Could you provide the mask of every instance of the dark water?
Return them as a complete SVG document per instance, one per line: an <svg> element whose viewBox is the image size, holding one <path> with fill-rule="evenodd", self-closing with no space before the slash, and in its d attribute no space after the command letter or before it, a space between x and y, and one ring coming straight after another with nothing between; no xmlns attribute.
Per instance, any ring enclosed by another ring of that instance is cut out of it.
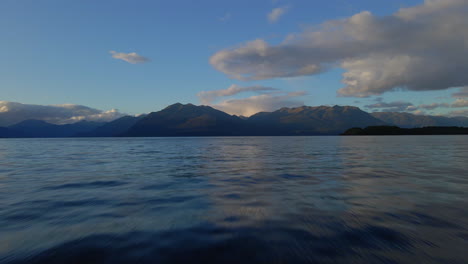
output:
<svg viewBox="0 0 468 264"><path fill-rule="evenodd" d="M395 137L291 137L84 139L0 139L0 263L468 263L468 136L399 136Z"/></svg>

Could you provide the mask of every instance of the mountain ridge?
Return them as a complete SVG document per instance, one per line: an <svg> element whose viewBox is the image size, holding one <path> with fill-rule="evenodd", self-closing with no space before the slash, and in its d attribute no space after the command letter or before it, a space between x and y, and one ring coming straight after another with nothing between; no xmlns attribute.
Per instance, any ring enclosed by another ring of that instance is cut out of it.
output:
<svg viewBox="0 0 468 264"><path fill-rule="evenodd" d="M70 124L58 125L45 122L47 121L30 119L31 120L25 120L23 121L8 127L9 133L16 133L17 137L72 137L79 133L85 132L94 129L103 125L104 123L100 122L86 121L79 121L75 123Z"/></svg>
<svg viewBox="0 0 468 264"><path fill-rule="evenodd" d="M315 106L284 107L271 112L260 112L248 117L241 117L223 112L210 106L176 103L166 107L162 110L139 116L125 116L109 122L103 123L87 121L80 121L72 124L60 125L52 124L39 120L25 120L12 126L0 128L0 137L103 137L128 136L132 137L153 136L279 136L306 135L337 135L343 133L350 128L376 126L398 126L404 128L410 128L428 126L449 126L468 127L468 117L421 116L402 112L382 112L368 113L355 106L327 106L323 105Z"/></svg>
<svg viewBox="0 0 468 264"><path fill-rule="evenodd" d="M375 112L370 114L377 118L382 120L387 123L403 128L427 127L430 126L468 126L468 117L448 117L442 116L420 115L415 115L410 113L402 112Z"/></svg>
<svg viewBox="0 0 468 264"><path fill-rule="evenodd" d="M371 116L357 107L351 106L340 106L336 105L331 107L322 105L314 107L310 106L305 106L290 108L284 107L272 112L262 112L251 116L248 120L259 124L263 123L271 128L274 128L285 131L283 133L295 135L308 135L331 134L338 134L344 131L345 127L349 127L367 125L382 125L386 123Z"/></svg>
<svg viewBox="0 0 468 264"><path fill-rule="evenodd" d="M192 104L185 104L177 103L167 107L160 111L156 112L150 112L147 116L140 120L125 133L121 136L231 136L240 135L239 130L244 129L244 120L234 115L230 115L226 113L208 106L196 106Z"/></svg>

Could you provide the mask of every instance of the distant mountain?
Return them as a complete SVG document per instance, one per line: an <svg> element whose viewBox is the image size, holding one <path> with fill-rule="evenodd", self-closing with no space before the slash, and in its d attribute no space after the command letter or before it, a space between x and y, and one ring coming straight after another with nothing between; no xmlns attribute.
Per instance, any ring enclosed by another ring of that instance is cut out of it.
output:
<svg viewBox="0 0 468 264"><path fill-rule="evenodd" d="M192 104L183 104L177 103L167 107L160 111L151 113L139 121L126 132L122 136L222 136L241 135L246 133L246 122L237 116L233 116L208 106L196 106Z"/></svg>
<svg viewBox="0 0 468 264"><path fill-rule="evenodd" d="M453 126L468 127L468 117L452 117L452 118L441 116L416 115L408 113L402 112L375 112L370 114L371 115L389 124L404 128L426 127L429 126Z"/></svg>
<svg viewBox="0 0 468 264"><path fill-rule="evenodd" d="M16 137L20 136L18 132L12 131L11 129L4 127L0 127L0 138L7 138Z"/></svg>
<svg viewBox="0 0 468 264"><path fill-rule="evenodd" d="M453 127L468 127L468 117L419 116L407 113L397 113L383 112L368 114L357 107L349 106L320 106L314 107L306 106L291 108L284 108L271 112L261 112L247 118L231 115L208 106L200 106L176 103L160 111L137 117L127 116L120 118L108 123L81 121L73 124L57 125L37 120L26 120L15 125L0 129L0 137L72 137L76 136L89 137L136 136L270 136L295 135L338 135L352 128L360 127L395 126L406 128L434 126ZM399 129L397 133L408 133Z"/></svg>
<svg viewBox="0 0 468 264"><path fill-rule="evenodd" d="M347 106L343 107L339 106L329 107L325 106L313 107L282 108L273 112L264 112L256 114L248 118L242 118L224 113L208 106L197 106L190 104L185 105L178 103L157 112L151 113L131 127L123 136L211 136L264 135L306 135L329 134L339 134L351 127L358 126L382 125L386 123L355 107Z"/></svg>
<svg viewBox="0 0 468 264"><path fill-rule="evenodd" d="M3 138L8 137L6 136L9 131L9 129L4 127L0 127L0 138Z"/></svg>
<svg viewBox="0 0 468 264"><path fill-rule="evenodd" d="M353 128L349 129L342 134L343 135L351 136L356 135L468 135L468 128L458 127L433 127L411 128L402 128L395 126L370 126L363 129L361 128Z"/></svg>
<svg viewBox="0 0 468 264"><path fill-rule="evenodd" d="M141 115L137 117L133 116L125 116L104 124L98 127L91 131L83 133L78 134L77 136L90 137L107 137L118 136L123 134L129 130L135 124L147 115Z"/></svg>
<svg viewBox="0 0 468 264"><path fill-rule="evenodd" d="M91 131L104 124L100 122L80 121L72 124L67 124L61 125L51 124L41 120L26 120L16 124L8 127L9 131L13 134L9 137L69 137L76 136L77 134Z"/></svg>
<svg viewBox="0 0 468 264"><path fill-rule="evenodd" d="M386 123L361 110L357 107L349 106L321 106L315 107L303 106L294 108L282 108L273 112L263 112L255 114L248 119L249 123L256 127L264 127L262 133L266 135L306 135L329 134L339 134L351 127L381 125L385 125Z"/></svg>
<svg viewBox="0 0 468 264"><path fill-rule="evenodd" d="M452 117L451 119L456 120L461 123L459 124L465 127L468 127L468 117L460 116L455 116L457 117Z"/></svg>

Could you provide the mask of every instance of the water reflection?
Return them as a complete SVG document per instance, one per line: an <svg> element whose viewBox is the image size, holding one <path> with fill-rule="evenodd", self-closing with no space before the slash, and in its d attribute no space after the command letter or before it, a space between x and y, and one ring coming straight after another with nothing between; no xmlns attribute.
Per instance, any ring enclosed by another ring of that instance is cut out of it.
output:
<svg viewBox="0 0 468 264"><path fill-rule="evenodd" d="M198 138L104 139L19 140L0 141L5 157L0 160L0 168L9 168L0 173L0 228L1 234L0 263L144 263L221 262L290 263L411 262L420 261L427 263L463 261L466 256L468 217L466 209L468 182L465 176L468 144L463 137L286 137Z"/></svg>

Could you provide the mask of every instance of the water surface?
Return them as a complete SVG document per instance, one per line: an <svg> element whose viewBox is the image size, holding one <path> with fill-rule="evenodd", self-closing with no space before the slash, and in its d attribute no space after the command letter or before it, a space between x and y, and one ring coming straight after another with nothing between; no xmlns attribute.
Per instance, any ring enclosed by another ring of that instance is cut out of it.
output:
<svg viewBox="0 0 468 264"><path fill-rule="evenodd" d="M466 263L468 254L468 136L317 137L114 138L84 139L0 139L0 263L394 263Z"/></svg>

